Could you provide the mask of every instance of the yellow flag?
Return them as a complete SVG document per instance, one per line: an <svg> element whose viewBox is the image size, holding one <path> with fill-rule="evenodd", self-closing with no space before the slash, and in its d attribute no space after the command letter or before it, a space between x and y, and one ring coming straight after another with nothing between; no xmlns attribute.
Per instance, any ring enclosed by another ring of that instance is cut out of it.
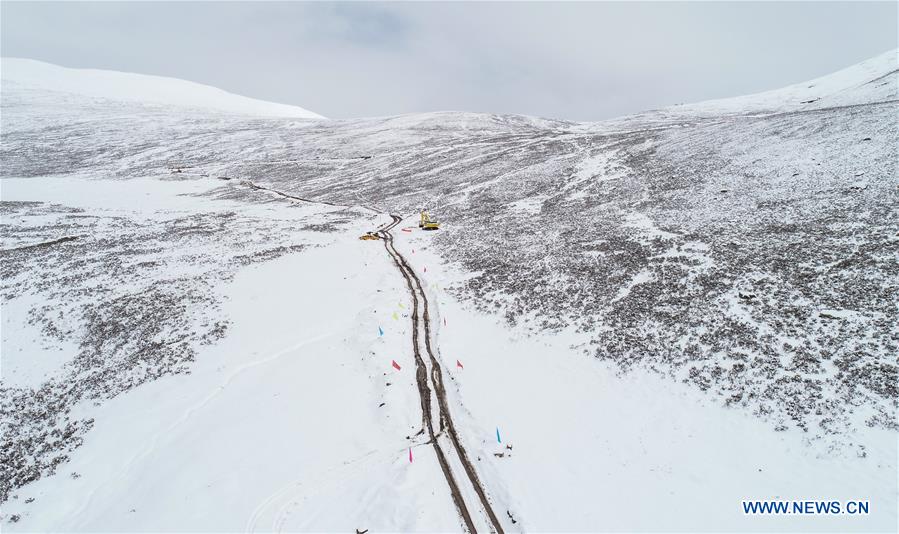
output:
<svg viewBox="0 0 899 534"><path fill-rule="evenodd" d="M393 318L394 320L398 320L398 316L396 312L393 313Z"/></svg>

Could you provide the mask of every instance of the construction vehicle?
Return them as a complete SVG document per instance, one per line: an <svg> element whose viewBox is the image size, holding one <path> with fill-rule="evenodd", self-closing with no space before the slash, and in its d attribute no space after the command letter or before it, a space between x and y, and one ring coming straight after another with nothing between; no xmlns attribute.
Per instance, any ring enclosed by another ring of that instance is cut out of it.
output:
<svg viewBox="0 0 899 534"><path fill-rule="evenodd" d="M362 240L378 240L381 238L374 232L367 232L358 239Z"/></svg>
<svg viewBox="0 0 899 534"><path fill-rule="evenodd" d="M424 230L435 230L439 229L439 223L436 219L432 219L427 212L421 211L421 217L419 223L419 227Z"/></svg>

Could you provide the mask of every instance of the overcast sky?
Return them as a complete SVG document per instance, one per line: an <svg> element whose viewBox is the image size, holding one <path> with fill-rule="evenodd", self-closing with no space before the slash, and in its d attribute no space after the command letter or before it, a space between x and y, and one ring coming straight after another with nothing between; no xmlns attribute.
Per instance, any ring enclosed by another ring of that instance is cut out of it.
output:
<svg viewBox="0 0 899 534"><path fill-rule="evenodd" d="M170 76L212 85L235 93L272 101L295 104L332 118L375 116L438 110L458 110L524 114L575 120L596 120L667 105L750 93L780 87L832 72L897 46L897 2L785 3L761 2L731 3L234 3L12 3L4 0L0 6L2 55L37 59L71 67L89 67Z"/></svg>

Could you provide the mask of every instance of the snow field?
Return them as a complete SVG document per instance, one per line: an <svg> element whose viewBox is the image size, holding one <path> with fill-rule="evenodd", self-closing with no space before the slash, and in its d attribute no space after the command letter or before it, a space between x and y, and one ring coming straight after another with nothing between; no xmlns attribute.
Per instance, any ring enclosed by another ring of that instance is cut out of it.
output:
<svg viewBox="0 0 899 534"><path fill-rule="evenodd" d="M95 427L57 476L40 479L17 492L19 503L32 497L41 503L40 514L26 514L22 521L4 526L12 530L127 531L254 530L424 530L457 528L458 520L433 452L420 438L408 440L420 427L420 410L411 351L408 292L379 242L363 242L356 237L377 224L373 218L317 248L247 268L221 289L225 302L223 312L233 323L223 342L203 348L189 375L165 377L94 407L89 402L77 409L96 419ZM393 358L403 367L399 372L390 367ZM413 449L414 463L408 464L409 446ZM62 192L70 187L59 178ZM323 208L303 205L304 210ZM133 189L143 184L128 182Z"/></svg>
<svg viewBox="0 0 899 534"><path fill-rule="evenodd" d="M56 471L13 491L2 513L8 531L237 531L458 531L461 525L432 449L417 432L421 418L411 346L409 290L380 243L358 241L358 235L389 219L328 206L290 203L241 186L242 178L298 196L408 210L427 204L445 224L438 233L420 232L414 214L395 230L396 245L416 270L429 297L434 339L458 431L506 530L896 531L897 445L895 426L895 358L890 358L890 243L888 192L895 169L895 51L826 78L751 97L673 108L590 126L461 112L343 121L264 120L172 109L151 95L99 94L69 78L65 95L9 78L4 59L4 158L3 200L44 201L85 209L83 214L7 206L28 221L2 237L8 257L29 256L12 283L51 279L52 313L102 301L84 288L122 293L121 278L97 276L96 264L151 265L130 278L135 303L150 309L133 287L194 277L212 284L209 312L229 321L226 337L201 343L188 375L167 375L108 400L87 398L69 416L96 421ZM27 293L3 304L3 386L36 386L57 374L78 351L77 341L43 344L44 333L23 316L42 303ZM869 516L743 516L743 499L870 499ZM9 253L11 249L75 227L96 229L107 240L70 256ZM480 531L487 523L445 435L440 439ZM114 182L53 175L77 169L102 176L145 177ZM83 284L61 281L59 266L80 261ZM229 259L219 278L201 276L217 254ZM665 346L697 348L687 359L665 361ZM569 232L573 214L597 221L583 232ZM110 237L119 221L135 240L123 244ZM132 351L96 350L96 361L116 360ZM723 286L701 294L702 276L712 273ZM725 378L739 366L745 374L708 385L719 364ZM474 308L499 295L517 306ZM204 292L175 285L181 303ZM657 322L671 310L686 312L675 324ZM169 314L173 328L189 329L188 318ZM143 371L141 362L121 372L125 380ZM732 350L741 343L767 360ZM35 427L18 425L22 443ZM466 288L481 270L492 276ZM729 330L704 321L724 319ZM616 131L614 148L602 138Z"/></svg>
<svg viewBox="0 0 899 534"><path fill-rule="evenodd" d="M897 519L896 434L875 428L858 438L873 444L865 458L836 455L807 443L799 431L775 433L763 422L739 410L723 408L687 386L641 370L621 375L607 363L584 355L576 348L585 338L576 334L533 336L465 306L446 291L468 276L453 266L442 264L431 241L435 234L416 230L412 233L397 232L396 245L426 283L434 325L453 415L470 456L481 459L475 464L498 513L508 526L507 511L519 522L512 528L530 531L695 531L700 524L705 531L892 531ZM867 516L744 516L740 505L743 499L870 499L872 512ZM496 443L495 428L499 428L503 444ZM465 369L455 368L457 358Z"/></svg>

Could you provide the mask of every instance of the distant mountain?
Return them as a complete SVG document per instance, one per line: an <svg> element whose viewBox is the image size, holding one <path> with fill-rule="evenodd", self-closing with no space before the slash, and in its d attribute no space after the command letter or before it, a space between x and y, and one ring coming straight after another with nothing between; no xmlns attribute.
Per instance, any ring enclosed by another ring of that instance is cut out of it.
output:
<svg viewBox="0 0 899 534"><path fill-rule="evenodd" d="M312 119L324 119L321 115L296 106L268 102L233 94L214 87L174 78L94 69L76 69L63 67L36 60L4 57L0 62L3 82L12 82L28 89L37 89L71 93L90 97L171 107L195 108L235 114L268 117L282 117Z"/></svg>
<svg viewBox="0 0 899 534"><path fill-rule="evenodd" d="M731 113L751 113L763 111L782 110L786 108L801 110L882 102L896 98L896 74L899 70L899 49L894 49L836 72L811 80L791 85L783 88L742 96L671 107L665 110L672 111Z"/></svg>

